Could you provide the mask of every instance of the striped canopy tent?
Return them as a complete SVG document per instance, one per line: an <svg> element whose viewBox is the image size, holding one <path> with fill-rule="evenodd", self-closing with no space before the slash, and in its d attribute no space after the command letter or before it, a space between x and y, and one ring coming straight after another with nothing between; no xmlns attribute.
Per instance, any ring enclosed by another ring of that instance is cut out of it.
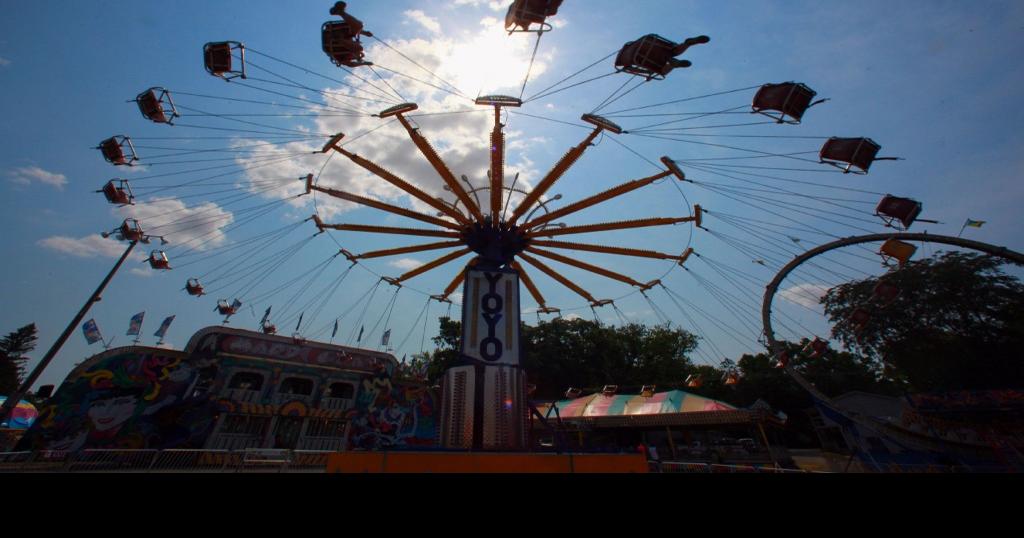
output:
<svg viewBox="0 0 1024 538"><path fill-rule="evenodd" d="M674 390L655 394L649 397L638 395L618 395L608 396L598 393L574 399L555 402L561 418L620 416L639 415L654 415L676 413L714 411L735 411L737 408L723 402L695 395L679 390Z"/></svg>

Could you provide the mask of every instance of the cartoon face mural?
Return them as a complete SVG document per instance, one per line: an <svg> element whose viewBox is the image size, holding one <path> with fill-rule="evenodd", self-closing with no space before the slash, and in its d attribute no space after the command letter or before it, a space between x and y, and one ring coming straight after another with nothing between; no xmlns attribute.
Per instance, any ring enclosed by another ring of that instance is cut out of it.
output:
<svg viewBox="0 0 1024 538"><path fill-rule="evenodd" d="M200 448L213 425L216 409L208 397L192 398L189 392L198 373L180 353L164 351L121 353L116 350L91 359L68 377L20 443L18 448L67 451L92 448Z"/></svg>
<svg viewBox="0 0 1024 538"><path fill-rule="evenodd" d="M109 394L100 397L93 401L87 412L88 417L94 430L101 432L118 429L125 422L135 415L141 389L137 390L127 390L113 391Z"/></svg>

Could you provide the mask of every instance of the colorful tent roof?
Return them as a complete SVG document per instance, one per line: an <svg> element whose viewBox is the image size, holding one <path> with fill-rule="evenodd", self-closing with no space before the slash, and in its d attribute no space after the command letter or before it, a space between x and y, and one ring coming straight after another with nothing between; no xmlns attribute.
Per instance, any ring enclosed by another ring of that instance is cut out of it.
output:
<svg viewBox="0 0 1024 538"><path fill-rule="evenodd" d="M732 411L738 409L726 403L692 394L679 390L674 390L655 394L650 397L635 395L618 395L608 396L598 393L569 400L556 401L560 418L642 415L652 415L687 412L720 411Z"/></svg>

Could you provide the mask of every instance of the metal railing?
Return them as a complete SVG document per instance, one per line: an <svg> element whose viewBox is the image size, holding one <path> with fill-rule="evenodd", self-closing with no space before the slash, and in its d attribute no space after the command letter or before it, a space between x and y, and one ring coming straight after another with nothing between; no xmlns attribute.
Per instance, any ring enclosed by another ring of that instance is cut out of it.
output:
<svg viewBox="0 0 1024 538"><path fill-rule="evenodd" d="M754 473L765 474L799 473L802 474L818 472L801 469L789 469L769 464L759 465L732 465L703 463L664 461L652 468L657 468L663 473L729 474L741 473L746 474Z"/></svg>
<svg viewBox="0 0 1024 538"><path fill-rule="evenodd" d="M204 473L265 472L278 473L310 472L315 473L326 472L327 455L335 451L264 449L228 450L204 450L186 449L144 450L90 449L77 452L40 451L36 452L14 452L0 453L0 473L23 472L82 472L173 473L177 472Z"/></svg>

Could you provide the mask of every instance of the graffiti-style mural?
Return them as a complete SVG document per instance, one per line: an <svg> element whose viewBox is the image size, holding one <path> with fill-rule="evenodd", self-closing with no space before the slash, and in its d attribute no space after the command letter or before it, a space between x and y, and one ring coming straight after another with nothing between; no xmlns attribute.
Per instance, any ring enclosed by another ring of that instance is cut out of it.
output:
<svg viewBox="0 0 1024 538"><path fill-rule="evenodd" d="M19 449L74 451L85 448L113 448L130 449L153 448L201 448L214 422L215 409L208 397L191 398L188 393L198 375L196 369L186 362L182 354L158 350L151 352L130 352L126 350L90 361L72 373L40 413L38 420L20 443Z"/></svg>
<svg viewBox="0 0 1024 538"><path fill-rule="evenodd" d="M421 384L392 384L391 377L398 362L390 355L317 343L299 343L277 337L218 327L203 329L193 336L187 352L138 347L112 349L90 358L72 372L40 412L36 422L19 443L19 450L77 451L85 449L112 449L221 448L285 448L342 449L346 430L350 432L351 447L390 448L434 446L435 432L435 396Z"/></svg>
<svg viewBox="0 0 1024 538"><path fill-rule="evenodd" d="M385 449L427 447L436 446L436 424L437 413L436 398L432 391L424 385L411 383L395 383L382 372L371 378L364 379L358 393L355 408L349 412L348 417L351 423L350 447L362 449Z"/></svg>

